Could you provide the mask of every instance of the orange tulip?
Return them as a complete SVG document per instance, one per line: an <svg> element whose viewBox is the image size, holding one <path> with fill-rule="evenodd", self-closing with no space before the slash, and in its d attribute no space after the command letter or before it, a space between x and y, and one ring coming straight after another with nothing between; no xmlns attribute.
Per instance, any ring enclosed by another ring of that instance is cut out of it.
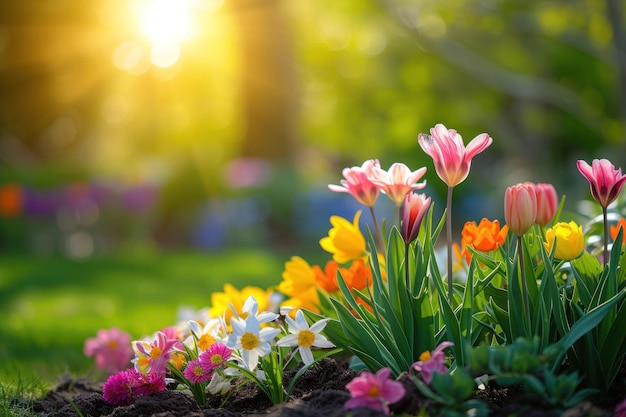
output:
<svg viewBox="0 0 626 417"><path fill-rule="evenodd" d="M509 229L507 225L501 228L498 220L490 221L484 217L477 226L474 222L466 222L462 231L462 254L469 265L471 258L471 254L466 248L470 246L479 251L486 253L496 249L505 242Z"/></svg>

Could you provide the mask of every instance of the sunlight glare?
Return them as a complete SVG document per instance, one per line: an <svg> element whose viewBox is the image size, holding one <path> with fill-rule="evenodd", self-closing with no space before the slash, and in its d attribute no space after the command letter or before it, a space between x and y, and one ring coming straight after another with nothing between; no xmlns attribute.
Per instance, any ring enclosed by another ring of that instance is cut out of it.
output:
<svg viewBox="0 0 626 417"><path fill-rule="evenodd" d="M191 39L197 32L196 22L194 22L193 4L193 0L152 0L142 3L139 9L139 21L141 29L144 34L152 44L177 42Z"/></svg>

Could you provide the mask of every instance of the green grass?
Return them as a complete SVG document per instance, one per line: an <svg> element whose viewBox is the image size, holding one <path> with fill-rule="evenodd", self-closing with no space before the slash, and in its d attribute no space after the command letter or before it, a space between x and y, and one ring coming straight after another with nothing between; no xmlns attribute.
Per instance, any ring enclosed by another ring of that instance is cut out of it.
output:
<svg viewBox="0 0 626 417"><path fill-rule="evenodd" d="M98 329L115 326L130 333L132 338L139 338L176 322L178 308L187 306L198 309L209 306L211 293L222 290L224 283L229 282L239 289L249 284L265 288L279 284L285 261L292 255L303 255L299 253L279 253L258 249L242 249L213 253L147 253L79 261L56 258L37 259L24 256L0 256L0 381L0 385L7 386L14 383L17 375L23 380L38 380L53 385L61 374L84 375L93 370L93 359L85 357L82 350L85 339L95 336Z"/></svg>

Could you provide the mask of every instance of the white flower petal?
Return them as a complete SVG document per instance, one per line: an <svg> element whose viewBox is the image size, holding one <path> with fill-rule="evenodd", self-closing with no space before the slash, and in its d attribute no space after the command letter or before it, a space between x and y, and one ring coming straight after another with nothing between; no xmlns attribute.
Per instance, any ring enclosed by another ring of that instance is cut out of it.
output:
<svg viewBox="0 0 626 417"><path fill-rule="evenodd" d="M327 340L324 336L318 334L317 336L316 334L314 341L312 345L313 346L320 348L332 348L336 346L331 342Z"/></svg>
<svg viewBox="0 0 626 417"><path fill-rule="evenodd" d="M330 319L323 319L314 323L310 328L311 331L317 334L318 333L325 328L329 320Z"/></svg>
<svg viewBox="0 0 626 417"><path fill-rule="evenodd" d="M289 346L293 347L298 345L298 334L292 334L285 336L276 342L276 346Z"/></svg>
<svg viewBox="0 0 626 417"><path fill-rule="evenodd" d="M300 354L303 361L306 365L310 364L314 362L314 360L311 349L300 346L298 349Z"/></svg>

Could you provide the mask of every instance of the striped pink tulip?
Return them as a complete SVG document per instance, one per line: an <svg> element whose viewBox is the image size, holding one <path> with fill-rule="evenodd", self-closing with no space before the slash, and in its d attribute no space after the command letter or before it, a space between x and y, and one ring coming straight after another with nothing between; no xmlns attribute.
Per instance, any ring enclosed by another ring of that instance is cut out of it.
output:
<svg viewBox="0 0 626 417"><path fill-rule="evenodd" d="M448 129L442 124L437 124L434 128L430 129L430 135L420 134L417 141L425 153L432 157L437 174L449 187L454 187L466 179L469 173L472 158L486 149L492 143L492 139L488 134L484 133L477 136L465 147L462 137L458 134L456 130Z"/></svg>

